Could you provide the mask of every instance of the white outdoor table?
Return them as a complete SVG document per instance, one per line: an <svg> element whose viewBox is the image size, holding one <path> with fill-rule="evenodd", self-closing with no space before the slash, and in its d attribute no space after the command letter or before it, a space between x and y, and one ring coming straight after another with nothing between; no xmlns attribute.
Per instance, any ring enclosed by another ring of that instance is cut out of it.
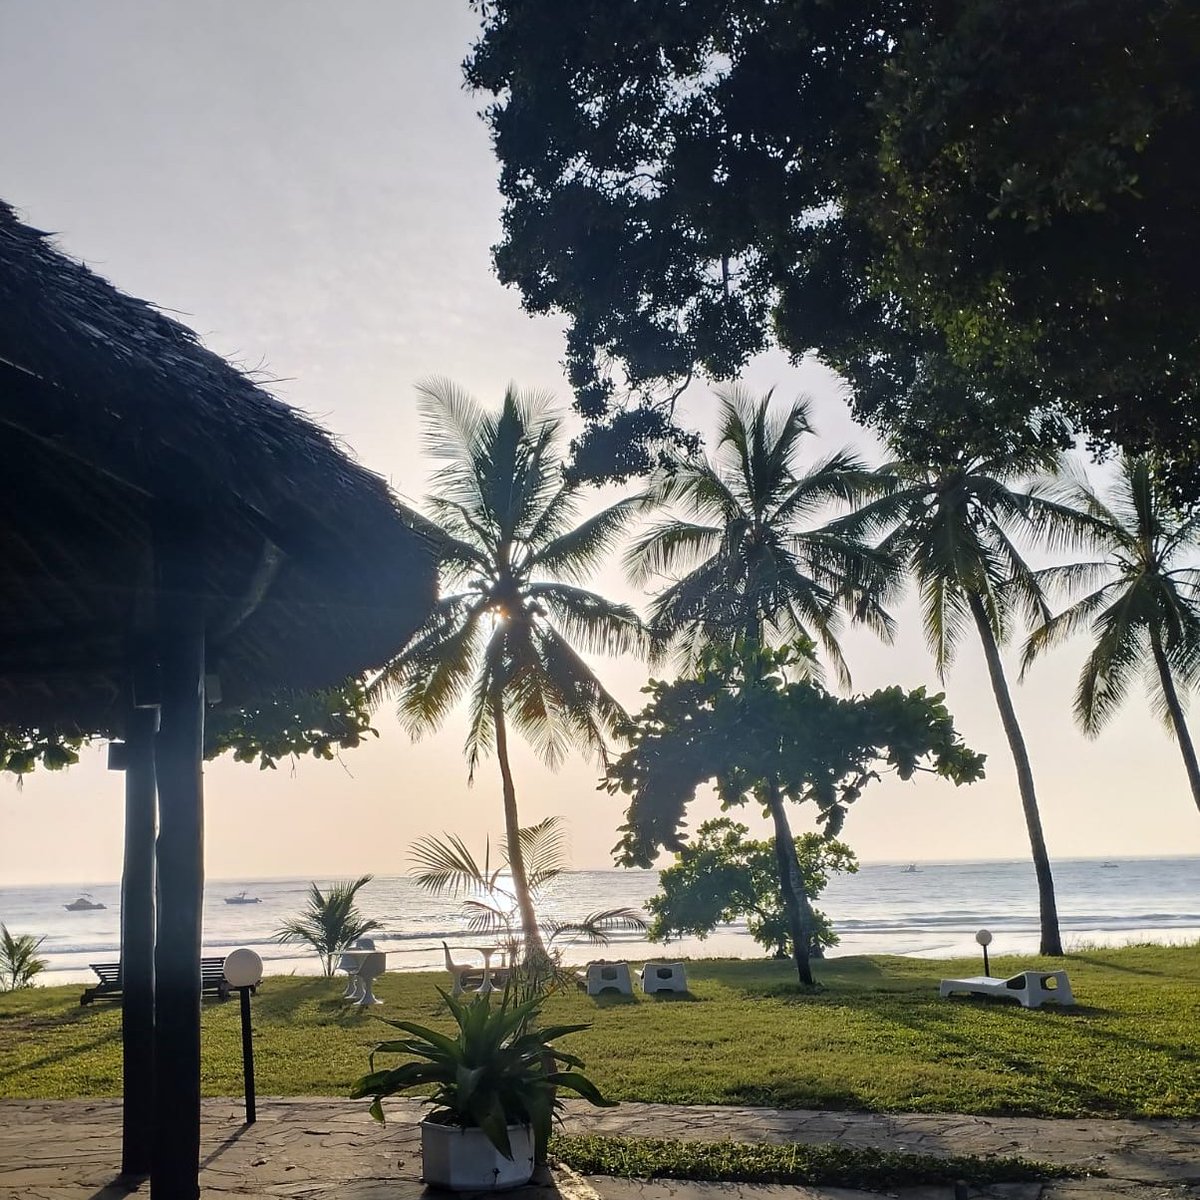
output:
<svg viewBox="0 0 1200 1200"><path fill-rule="evenodd" d="M491 959L494 954L499 953L503 956L505 952L504 947L494 946L469 946L464 948L480 953L484 960L484 977L476 993L488 994L496 988L491 979Z"/></svg>
<svg viewBox="0 0 1200 1200"><path fill-rule="evenodd" d="M348 987L342 998L364 1007L383 1003L373 995L372 985L376 976L372 975L364 979L361 975L361 968L365 959L372 955L379 955L384 964L379 973L386 969L386 953L377 950L359 949L343 950L339 960L339 969L346 970L349 978Z"/></svg>

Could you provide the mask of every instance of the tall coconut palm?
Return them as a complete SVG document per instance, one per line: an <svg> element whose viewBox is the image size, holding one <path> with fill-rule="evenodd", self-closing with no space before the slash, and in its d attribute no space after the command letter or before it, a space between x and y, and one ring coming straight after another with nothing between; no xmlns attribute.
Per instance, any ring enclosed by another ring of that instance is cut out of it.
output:
<svg viewBox="0 0 1200 1200"><path fill-rule="evenodd" d="M1074 590L1100 584L1035 630L1026 645L1025 665L1046 649L1085 629L1095 636L1095 644L1081 671L1074 708L1083 731L1093 737L1124 701L1132 678L1141 672L1152 697L1179 743L1194 801L1200 809L1200 771L1176 682L1188 690L1200 683L1200 570L1184 561L1200 548L1200 515L1180 516L1157 485L1150 462L1145 457L1124 457L1119 477L1107 502L1083 482L1068 490L1066 500L1086 513L1093 523L1092 540L1105 555L1103 560L1069 564L1039 572L1039 580Z"/></svg>
<svg viewBox="0 0 1200 1200"><path fill-rule="evenodd" d="M1040 915L1040 950L1045 955L1063 954L1052 872L1043 831L1031 764L1004 670L1001 649L1021 615L1031 622L1042 622L1050 614L1038 579L1015 540L1019 536L1054 547L1074 544L1088 526L1085 516L1052 498L1049 481L1062 469L1058 451L1046 449L1009 450L983 456L945 446L935 462L898 459L879 469L890 491L834 524L850 536L884 533L879 549L903 564L916 582L926 635L940 676L945 678L964 630L973 625L982 645L990 682L1013 759L1037 879Z"/></svg>
<svg viewBox="0 0 1200 1200"><path fill-rule="evenodd" d="M636 612L579 586L608 554L635 511L632 500L621 501L578 522L578 487L563 477L561 426L544 397L508 389L498 412L489 412L449 381L435 380L419 385L427 451L444 463L433 477L428 512L443 532L442 577L447 588L430 618L372 684L371 696L396 695L400 718L414 737L437 727L461 698L469 699L469 729L465 749L471 779L482 756L494 748L501 776L508 860L528 954L544 954L522 851L516 793L507 746L510 725L526 737L546 764L557 767L570 747L604 758L607 742L627 716L577 651L618 654L642 648L645 632Z"/></svg>
<svg viewBox="0 0 1200 1200"><path fill-rule="evenodd" d="M877 598L896 573L894 564L856 538L814 521L834 503L856 503L879 492L879 481L860 459L843 449L802 470L799 459L804 439L813 432L807 403L801 399L782 409L772 407L772 392L756 400L738 387L720 394L717 460L679 458L653 482L643 503L669 512L635 540L625 555L630 580L644 586L657 577L673 577L652 603L650 626L659 647L676 645L687 667L694 665L703 649L744 638L754 643L808 639L818 642L844 683L849 674L838 642L842 614L846 609L889 639L894 625Z"/></svg>
<svg viewBox="0 0 1200 1200"><path fill-rule="evenodd" d="M831 504L855 503L879 492L879 480L856 456L840 450L804 470L799 461L804 439L813 432L805 401L773 409L771 392L757 400L737 387L721 394L716 459L679 459L651 485L644 502L669 511L631 545L625 559L632 581L643 584L660 575L676 576L653 600L650 628L658 649L676 645L684 664L692 667L708 649L727 645L744 648L747 665L759 660L755 652L768 643L818 642L844 684L850 676L838 642L845 609L890 640L893 622L878 599L898 574L892 559L873 550L857 537L817 523ZM808 978L807 953L816 929L781 788L769 784L761 793L773 823L781 888L801 978Z"/></svg>

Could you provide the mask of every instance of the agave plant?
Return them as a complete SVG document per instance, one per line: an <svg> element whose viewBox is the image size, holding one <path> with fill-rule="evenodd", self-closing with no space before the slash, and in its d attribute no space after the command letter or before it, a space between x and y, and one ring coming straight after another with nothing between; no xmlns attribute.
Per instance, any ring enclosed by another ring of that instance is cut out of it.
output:
<svg viewBox="0 0 1200 1200"><path fill-rule="evenodd" d="M47 964L45 960L37 957L37 953L46 938L26 934L12 935L6 925L0 924L0 991L15 990L32 985L35 977L44 970Z"/></svg>
<svg viewBox="0 0 1200 1200"><path fill-rule="evenodd" d="M336 882L325 892L314 882L310 884L306 907L301 914L287 921L276 933L276 940L282 943L303 942L311 946L319 956L325 976L332 976L336 956L366 934L380 928L379 921L362 917L355 903L358 892L372 880L373 875L367 874L352 882Z"/></svg>
<svg viewBox="0 0 1200 1200"><path fill-rule="evenodd" d="M441 991L458 1028L457 1035L447 1035L412 1022L388 1020L388 1024L409 1036L377 1044L370 1058L371 1071L351 1086L352 1098L372 1097L370 1112L377 1120L384 1120L382 1099L417 1088L433 1089L426 1101L436 1107L431 1119L439 1123L482 1130L496 1149L510 1161L513 1156L508 1131L509 1125L530 1124L539 1147L546 1145L554 1116L562 1106L557 1090L569 1089L596 1106L613 1106L580 1071L583 1061L550 1045L558 1038L589 1028L587 1024L532 1028L541 1008L538 999L516 1004L507 991L494 1009L489 995L478 995L467 1004ZM415 1059L388 1070L375 1071L375 1055L402 1054Z"/></svg>

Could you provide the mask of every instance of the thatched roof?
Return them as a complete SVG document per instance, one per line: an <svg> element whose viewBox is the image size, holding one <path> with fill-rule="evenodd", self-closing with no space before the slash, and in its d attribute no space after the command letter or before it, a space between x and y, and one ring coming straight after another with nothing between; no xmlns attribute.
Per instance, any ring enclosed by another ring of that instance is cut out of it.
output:
<svg viewBox="0 0 1200 1200"><path fill-rule="evenodd" d="M200 344L193 332L61 254L44 233L27 226L0 200L0 624L0 723L68 727L91 733L118 731L130 638L144 622L151 567L151 522L166 520L173 529L202 523L207 547L204 565L210 669L219 673L226 702L245 703L281 688L325 687L388 658L424 618L435 596L435 558L430 528L393 498L384 482L346 457L327 433Z"/></svg>

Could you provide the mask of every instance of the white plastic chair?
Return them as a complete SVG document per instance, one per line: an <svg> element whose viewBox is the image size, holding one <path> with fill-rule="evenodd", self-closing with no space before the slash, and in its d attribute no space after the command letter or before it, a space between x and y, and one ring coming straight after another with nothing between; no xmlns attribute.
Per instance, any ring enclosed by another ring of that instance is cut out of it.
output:
<svg viewBox="0 0 1200 1200"><path fill-rule="evenodd" d="M358 1002L361 1006L369 1006L384 1003L374 996L372 988L374 980L384 973L386 969L386 953L374 951L362 957L357 976L360 985L361 995Z"/></svg>
<svg viewBox="0 0 1200 1200"><path fill-rule="evenodd" d="M359 977L362 960L362 956L342 954L335 969L346 972L348 979L348 986L342 998L347 1001L358 1002L363 998L363 988ZM358 950L375 950L375 945L373 939L363 937L354 942L352 948Z"/></svg>
<svg viewBox="0 0 1200 1200"><path fill-rule="evenodd" d="M465 992L464 981L472 983L476 988L481 985L484 973L482 968L467 964L453 962L448 942L442 941L446 969L452 975L452 995L459 996Z"/></svg>
<svg viewBox="0 0 1200 1200"><path fill-rule="evenodd" d="M945 998L957 992L1016 999L1025 1008L1038 1008L1047 1002L1069 1007L1075 1003L1067 972L1062 970L1046 972L1027 969L1007 979L985 976L941 980L939 991L940 997Z"/></svg>

